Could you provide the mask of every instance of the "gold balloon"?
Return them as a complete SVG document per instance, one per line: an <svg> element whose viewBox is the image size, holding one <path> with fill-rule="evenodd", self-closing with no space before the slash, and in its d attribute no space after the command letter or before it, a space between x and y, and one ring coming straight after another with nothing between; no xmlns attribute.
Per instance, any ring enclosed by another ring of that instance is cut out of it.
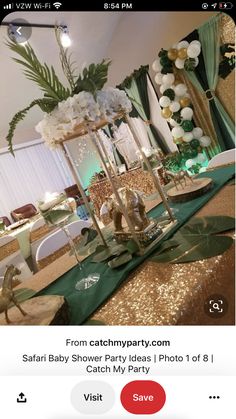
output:
<svg viewBox="0 0 236 419"><path fill-rule="evenodd" d="M174 138L173 141L175 144L179 144L183 142L183 141L182 137L178 138Z"/></svg>
<svg viewBox="0 0 236 419"><path fill-rule="evenodd" d="M187 49L185 48L180 48L182 49L178 50L178 58L182 60L186 59L187 57Z"/></svg>
<svg viewBox="0 0 236 419"><path fill-rule="evenodd" d="M169 50L167 56L168 54L168 58L172 61L176 60L177 56L178 58L178 53L177 49L172 48L172 49Z"/></svg>
<svg viewBox="0 0 236 419"><path fill-rule="evenodd" d="M190 98L186 97L184 97L180 99L179 102L182 108L187 107L189 106L191 102Z"/></svg>
<svg viewBox="0 0 236 419"><path fill-rule="evenodd" d="M170 111L169 107L166 107L162 109L161 113L162 117L166 118L166 119L170 117L172 114L171 109Z"/></svg>

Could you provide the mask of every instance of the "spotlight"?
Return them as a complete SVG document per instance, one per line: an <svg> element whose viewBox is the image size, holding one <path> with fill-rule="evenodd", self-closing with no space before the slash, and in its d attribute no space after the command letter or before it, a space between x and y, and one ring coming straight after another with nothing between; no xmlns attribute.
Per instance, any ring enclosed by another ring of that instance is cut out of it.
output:
<svg viewBox="0 0 236 419"><path fill-rule="evenodd" d="M64 48L66 48L70 47L71 43L71 40L69 36L68 28L65 25L64 27L60 27L61 31L61 33L60 37L61 43Z"/></svg>

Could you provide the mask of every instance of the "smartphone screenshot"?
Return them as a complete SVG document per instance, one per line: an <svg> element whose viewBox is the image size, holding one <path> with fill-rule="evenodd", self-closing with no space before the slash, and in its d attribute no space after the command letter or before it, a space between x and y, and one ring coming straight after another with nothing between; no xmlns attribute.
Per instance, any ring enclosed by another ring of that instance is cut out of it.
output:
<svg viewBox="0 0 236 419"><path fill-rule="evenodd" d="M232 419L236 417L235 396L236 381L235 282L235 29L233 2L173 2L99 1L94 4L71 2L1 2L0 11L0 287L0 417L26 419L127 418L192 419Z"/></svg>

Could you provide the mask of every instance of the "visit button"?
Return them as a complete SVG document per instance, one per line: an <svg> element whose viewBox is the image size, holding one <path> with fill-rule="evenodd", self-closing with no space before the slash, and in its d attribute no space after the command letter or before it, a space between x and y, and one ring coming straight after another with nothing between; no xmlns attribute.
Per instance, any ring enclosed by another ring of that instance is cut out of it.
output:
<svg viewBox="0 0 236 419"><path fill-rule="evenodd" d="M155 381L147 380L136 380L138 381L133 381L125 385L121 392L121 397L120 395L122 405L129 413L136 414L153 414L161 410L165 403L166 399L166 395L164 390L162 386Z"/></svg>

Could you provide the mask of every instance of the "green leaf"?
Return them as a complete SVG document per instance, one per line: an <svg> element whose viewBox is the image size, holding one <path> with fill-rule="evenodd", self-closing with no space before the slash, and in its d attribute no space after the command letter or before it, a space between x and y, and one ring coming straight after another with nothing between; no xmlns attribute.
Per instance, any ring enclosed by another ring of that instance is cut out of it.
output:
<svg viewBox="0 0 236 419"><path fill-rule="evenodd" d="M54 99L57 103L68 98L71 93L68 88L65 88L58 78L53 67L51 65L50 69L46 63L41 64L36 55L33 49L30 44L24 45L18 44L10 41L5 43L13 52L19 55L22 59L13 58L13 60L24 67L24 73L28 79L36 83L43 92L47 94L47 97Z"/></svg>
<svg viewBox="0 0 236 419"><path fill-rule="evenodd" d="M138 252L139 250L138 244L132 239L130 240L126 243L124 243L125 248L127 249L130 254L134 254Z"/></svg>
<svg viewBox="0 0 236 419"><path fill-rule="evenodd" d="M113 269L116 268L117 268L131 261L132 259L132 254L126 252L108 262L108 266Z"/></svg>
<svg viewBox="0 0 236 419"><path fill-rule="evenodd" d="M123 245L119 244L115 244L111 246L113 247L107 247L103 250L95 255L92 260L92 262L99 263L99 262L103 262L116 256L118 256L127 251L125 247Z"/></svg>
<svg viewBox="0 0 236 419"><path fill-rule="evenodd" d="M6 139L8 143L8 148L11 154L14 155L13 146L12 141L17 124L24 119L29 110L36 105L39 106L42 111L47 113L52 111L55 107L57 105L57 101L53 99L49 98L43 98L41 99L37 99L30 103L30 105L15 114L9 124L9 130Z"/></svg>
<svg viewBox="0 0 236 419"><path fill-rule="evenodd" d="M232 237L216 235L218 233L234 229L235 225L235 221L234 218L227 216L211 216L213 217L193 218L190 222L179 229L172 239L164 242L159 249L158 254L152 257L151 260L155 262L162 263L168 262L173 263L178 263L191 262L216 256L223 253L232 245L233 241Z"/></svg>
<svg viewBox="0 0 236 419"><path fill-rule="evenodd" d="M95 63L90 64L88 68L84 68L82 75L80 75L76 81L74 91L73 89L73 94L77 94L82 91L87 91L95 95L97 91L102 89L107 80L108 68L111 63L111 61L102 60L102 62L98 64L93 64Z"/></svg>
<svg viewBox="0 0 236 419"><path fill-rule="evenodd" d="M75 87L75 80L77 77L76 73L77 71L75 64L76 63L71 60L71 53L69 53L67 48L64 48L61 42L61 31L60 27L56 26L55 29L55 34L56 38L59 48L60 53L59 56L61 63L62 69L67 79L72 91Z"/></svg>

